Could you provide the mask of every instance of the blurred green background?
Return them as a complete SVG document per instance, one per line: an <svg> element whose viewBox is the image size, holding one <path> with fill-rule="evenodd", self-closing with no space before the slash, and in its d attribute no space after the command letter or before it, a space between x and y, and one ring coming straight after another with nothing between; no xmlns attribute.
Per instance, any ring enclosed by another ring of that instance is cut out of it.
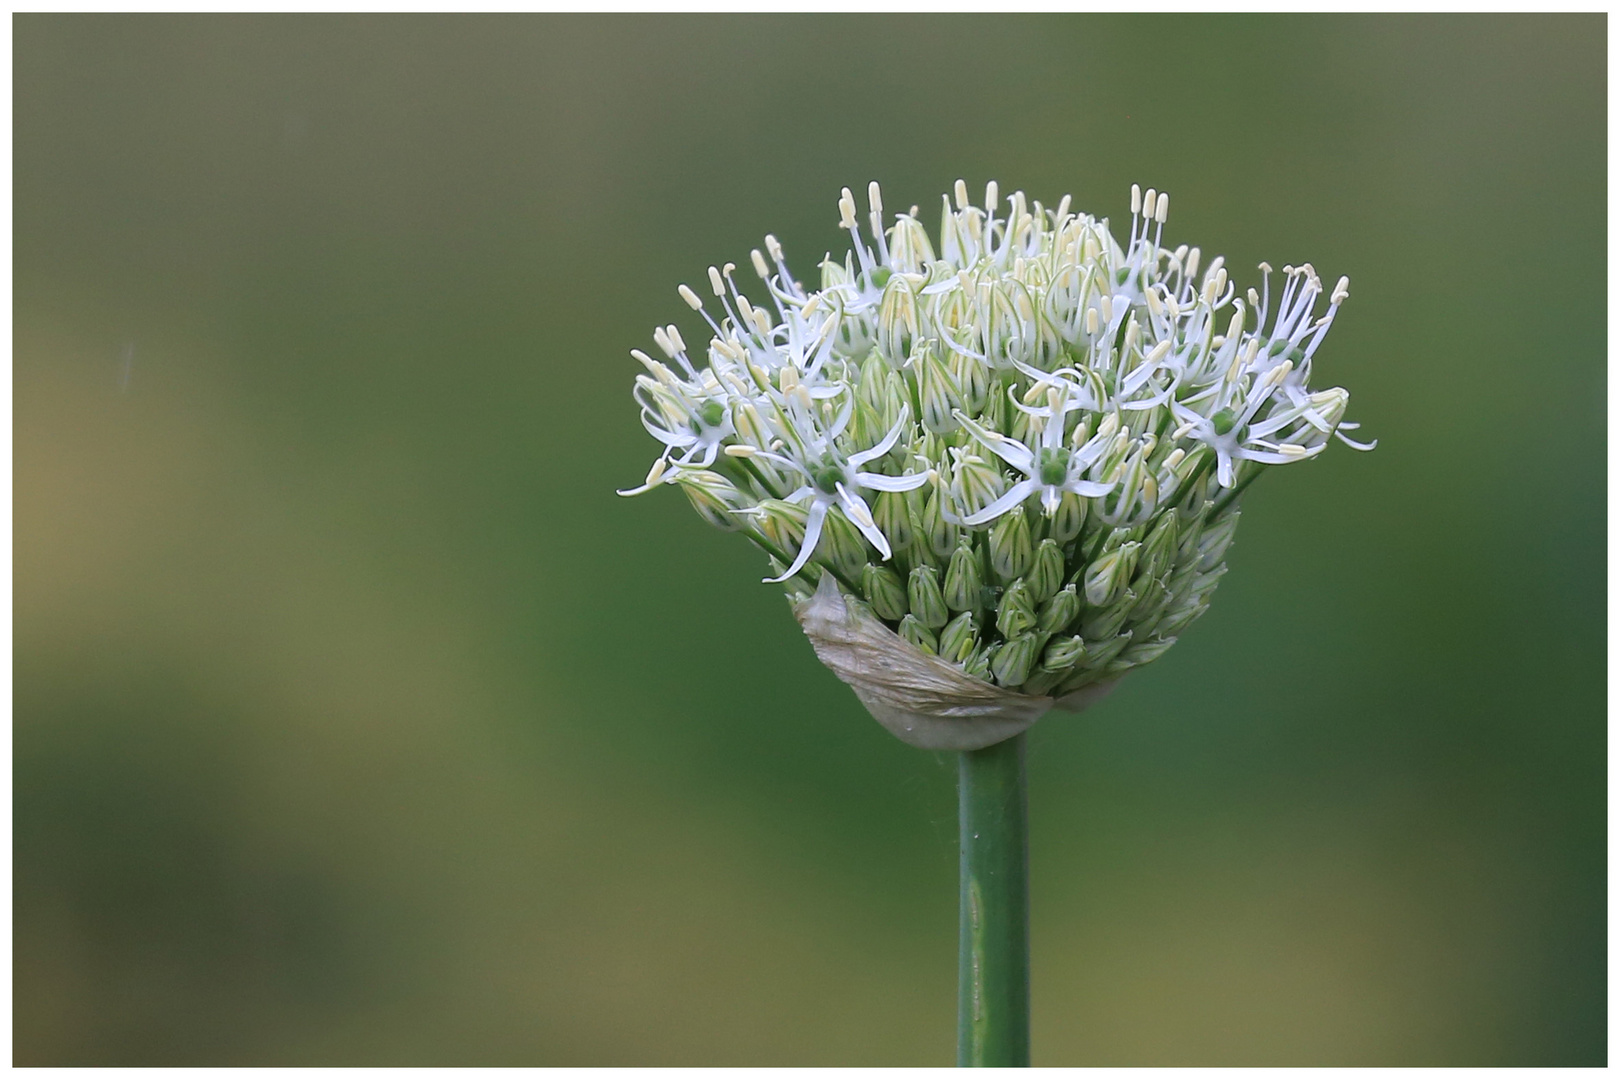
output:
<svg viewBox="0 0 1620 1080"><path fill-rule="evenodd" d="M673 490L618 500L654 457L628 392L655 322L698 328L673 289L776 233L803 275L838 240L836 193L880 178L889 204L932 206L958 175L1122 219L1133 180L1175 196L1168 237L1224 254L1245 286L1262 258L1352 276L1353 294L1317 364L1380 447L1278 471L1252 489L1218 602L1174 651L1087 715L1046 719L1031 732L1036 1064L1601 1064L1605 1058L1605 19L1577 17L23 17L14 24L15 428L14 1034L18 1064L949 1064L954 1056L955 764L888 737L813 656L753 549L702 524Z"/></svg>

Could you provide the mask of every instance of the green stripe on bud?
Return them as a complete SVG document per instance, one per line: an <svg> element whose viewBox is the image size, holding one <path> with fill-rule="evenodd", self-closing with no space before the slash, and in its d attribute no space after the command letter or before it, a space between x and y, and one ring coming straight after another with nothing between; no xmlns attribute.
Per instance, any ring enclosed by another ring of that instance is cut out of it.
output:
<svg viewBox="0 0 1620 1080"><path fill-rule="evenodd" d="M1067 543L1081 534L1087 514L1088 500L1066 490L1061 497L1056 511L1050 521L1048 528L1052 536L1060 543Z"/></svg>
<svg viewBox="0 0 1620 1080"><path fill-rule="evenodd" d="M1083 639L1078 636L1055 639L1048 646L1042 658L1042 666L1045 670L1055 672L1064 671L1086 660L1086 647Z"/></svg>
<svg viewBox="0 0 1620 1080"><path fill-rule="evenodd" d="M983 580L980 571L980 558L970 543L964 540L951 555L944 580L943 595L948 607L956 611L978 610L982 605Z"/></svg>
<svg viewBox="0 0 1620 1080"><path fill-rule="evenodd" d="M1040 610L1038 624L1041 630L1048 633L1060 633L1070 625L1079 614L1081 604L1076 586L1068 585L1062 590L1049 598Z"/></svg>
<svg viewBox="0 0 1620 1080"><path fill-rule="evenodd" d="M1083 578L1084 593L1088 602L1095 607L1102 608L1113 604L1125 589L1135 571L1140 543L1128 542L1113 550L1106 552L1086 568Z"/></svg>
<svg viewBox="0 0 1620 1080"><path fill-rule="evenodd" d="M977 628L971 612L964 611L949 622L939 634L939 655L950 662L963 664L973 656L978 647Z"/></svg>
<svg viewBox="0 0 1620 1080"><path fill-rule="evenodd" d="M1138 576L1146 576L1150 578L1159 578L1172 568L1178 545L1178 523L1176 514L1167 512L1162 514L1144 541L1138 558Z"/></svg>
<svg viewBox="0 0 1620 1080"><path fill-rule="evenodd" d="M921 413L920 422L929 431L942 434L954 430L958 425L953 413L962 407L962 398L953 378L928 346L914 354L913 365L918 372L918 390Z"/></svg>
<svg viewBox="0 0 1620 1080"><path fill-rule="evenodd" d="M899 551L909 548L915 535L905 494L898 492L878 492L875 497L872 506L874 522L889 541L894 550Z"/></svg>
<svg viewBox="0 0 1620 1080"><path fill-rule="evenodd" d="M749 506L751 500L728 479L713 472L684 471L675 480L701 517L715 527L727 531L736 531L744 525L735 512Z"/></svg>
<svg viewBox="0 0 1620 1080"><path fill-rule="evenodd" d="M1026 577L1033 601L1040 602L1049 599L1062 587L1065 571L1065 562L1063 552L1055 540L1048 538L1041 541L1036 550L1031 568Z"/></svg>
<svg viewBox="0 0 1620 1080"><path fill-rule="evenodd" d="M1088 610L1081 619L1080 630L1089 641L1104 640L1118 634L1125 624L1137 599L1134 593L1127 589L1113 604L1107 607Z"/></svg>
<svg viewBox="0 0 1620 1080"><path fill-rule="evenodd" d="M1207 526L1199 539L1198 548L1200 559L1200 568L1205 571L1212 570L1220 562L1231 542L1241 513L1234 509L1219 520Z"/></svg>
<svg viewBox="0 0 1620 1080"><path fill-rule="evenodd" d="M1037 626L1037 620L1028 588L1021 579L1012 583L1005 591L997 608L997 628L1005 638L1011 639Z"/></svg>
<svg viewBox="0 0 1620 1080"><path fill-rule="evenodd" d="M911 613L925 626L932 630L936 630L945 625L949 619L946 603L941 593L936 570L931 566L923 565L912 570L907 583L907 598Z"/></svg>
<svg viewBox="0 0 1620 1080"><path fill-rule="evenodd" d="M1083 665L1089 669L1101 668L1109 663L1123 651L1130 642L1133 634L1128 631L1101 643L1089 643L1087 647L1087 656Z"/></svg>
<svg viewBox="0 0 1620 1080"><path fill-rule="evenodd" d="M1018 506L1001 517L991 531L988 545L991 568L1004 581L1022 577L1028 572L1033 562L1034 550L1029 524L1023 506Z"/></svg>
<svg viewBox="0 0 1620 1080"><path fill-rule="evenodd" d="M957 545L959 534L958 529L944 520L940 512L941 493L938 485L934 485L920 505L912 503L913 508L918 510L913 522L915 537L922 540L936 558L947 559Z"/></svg>
<svg viewBox="0 0 1620 1080"><path fill-rule="evenodd" d="M868 563L862 571L862 587L866 597L878 617L890 622L898 622L907 612L906 588L899 576L890 568Z"/></svg>
<svg viewBox="0 0 1620 1080"><path fill-rule="evenodd" d="M848 578L858 578L869 559L870 551L866 540L844 514L842 508L835 506L827 513L817 549Z"/></svg>
<svg viewBox="0 0 1620 1080"><path fill-rule="evenodd" d="M1027 680L1037 658L1042 638L1038 634L1026 633L1013 638L996 649L991 659L991 672L998 685L1010 688L1019 686Z"/></svg>
<svg viewBox="0 0 1620 1080"><path fill-rule="evenodd" d="M933 655L938 653L938 641L935 633L926 627L913 615L907 614L901 620L898 631L900 636L924 652Z"/></svg>

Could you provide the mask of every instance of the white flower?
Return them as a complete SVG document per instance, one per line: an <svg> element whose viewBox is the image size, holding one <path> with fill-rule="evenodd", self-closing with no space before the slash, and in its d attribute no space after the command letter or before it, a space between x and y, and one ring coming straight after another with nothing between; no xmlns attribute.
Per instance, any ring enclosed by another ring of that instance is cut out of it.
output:
<svg viewBox="0 0 1620 1080"><path fill-rule="evenodd" d="M981 677L1026 678L1029 692L1080 685L1154 658L1207 606L1243 490L1264 468L1315 458L1333 436L1364 450L1346 435L1347 391L1310 389L1313 361L1349 292L1345 278L1328 295L1312 266L1285 267L1286 284L1273 309L1268 265L1260 287L1240 294L1223 261L1186 246L1164 247L1169 197L1132 187L1127 239L1117 241L1107 220L1072 211L1068 196L1051 208L990 182L978 207L960 180L944 199L936 244L912 207L885 220L881 192L870 184L864 226L849 188L838 199L839 221L852 240L847 255L823 259L814 289L795 279L774 236L748 258L764 289L759 303L736 283L734 263L707 269L708 298L683 284L677 292L711 332L705 357L695 362L676 325L652 334L667 363L633 351L645 369L633 389L644 427L662 446L644 483L624 495L677 483L709 521L744 533L772 555L791 594L804 597L827 570L844 582L888 582L883 611L894 609L892 576L957 566L953 595L982 637L952 637L952 661ZM1001 626L1027 623L988 610L1030 591L1015 580L1027 558L988 558L997 529L1007 551L1043 546L1046 582L1059 555L1065 581L1100 579L1091 569L1111 567L1107 605L1049 633L1094 634L1051 652L1054 669L991 660ZM868 553L845 529L817 556L829 513L845 516L888 568L852 571Z"/></svg>

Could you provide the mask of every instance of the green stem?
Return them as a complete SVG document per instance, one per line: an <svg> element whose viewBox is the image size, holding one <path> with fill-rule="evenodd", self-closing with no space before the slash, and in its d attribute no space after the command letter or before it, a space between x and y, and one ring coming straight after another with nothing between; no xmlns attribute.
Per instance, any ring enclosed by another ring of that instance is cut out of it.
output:
<svg viewBox="0 0 1620 1080"><path fill-rule="evenodd" d="M1023 734L984 749L960 753L959 795L960 849L960 908L958 1066L1026 1066L1030 1065L1027 814Z"/></svg>

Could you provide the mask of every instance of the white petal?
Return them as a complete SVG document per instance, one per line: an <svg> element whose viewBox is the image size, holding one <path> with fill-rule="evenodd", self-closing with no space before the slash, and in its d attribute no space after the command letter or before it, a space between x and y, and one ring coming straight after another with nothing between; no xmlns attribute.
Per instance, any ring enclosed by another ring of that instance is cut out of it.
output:
<svg viewBox="0 0 1620 1080"><path fill-rule="evenodd" d="M1034 479L1027 479L1013 486L1007 493L977 513L965 518L965 524L975 526L983 524L1001 515L1019 504L1029 497L1038 485Z"/></svg>
<svg viewBox="0 0 1620 1080"><path fill-rule="evenodd" d="M796 559L783 575L775 579L767 578L762 580L766 583L779 583L796 575L807 562L815 550L829 505L824 499L818 499L809 511L804 542Z"/></svg>

